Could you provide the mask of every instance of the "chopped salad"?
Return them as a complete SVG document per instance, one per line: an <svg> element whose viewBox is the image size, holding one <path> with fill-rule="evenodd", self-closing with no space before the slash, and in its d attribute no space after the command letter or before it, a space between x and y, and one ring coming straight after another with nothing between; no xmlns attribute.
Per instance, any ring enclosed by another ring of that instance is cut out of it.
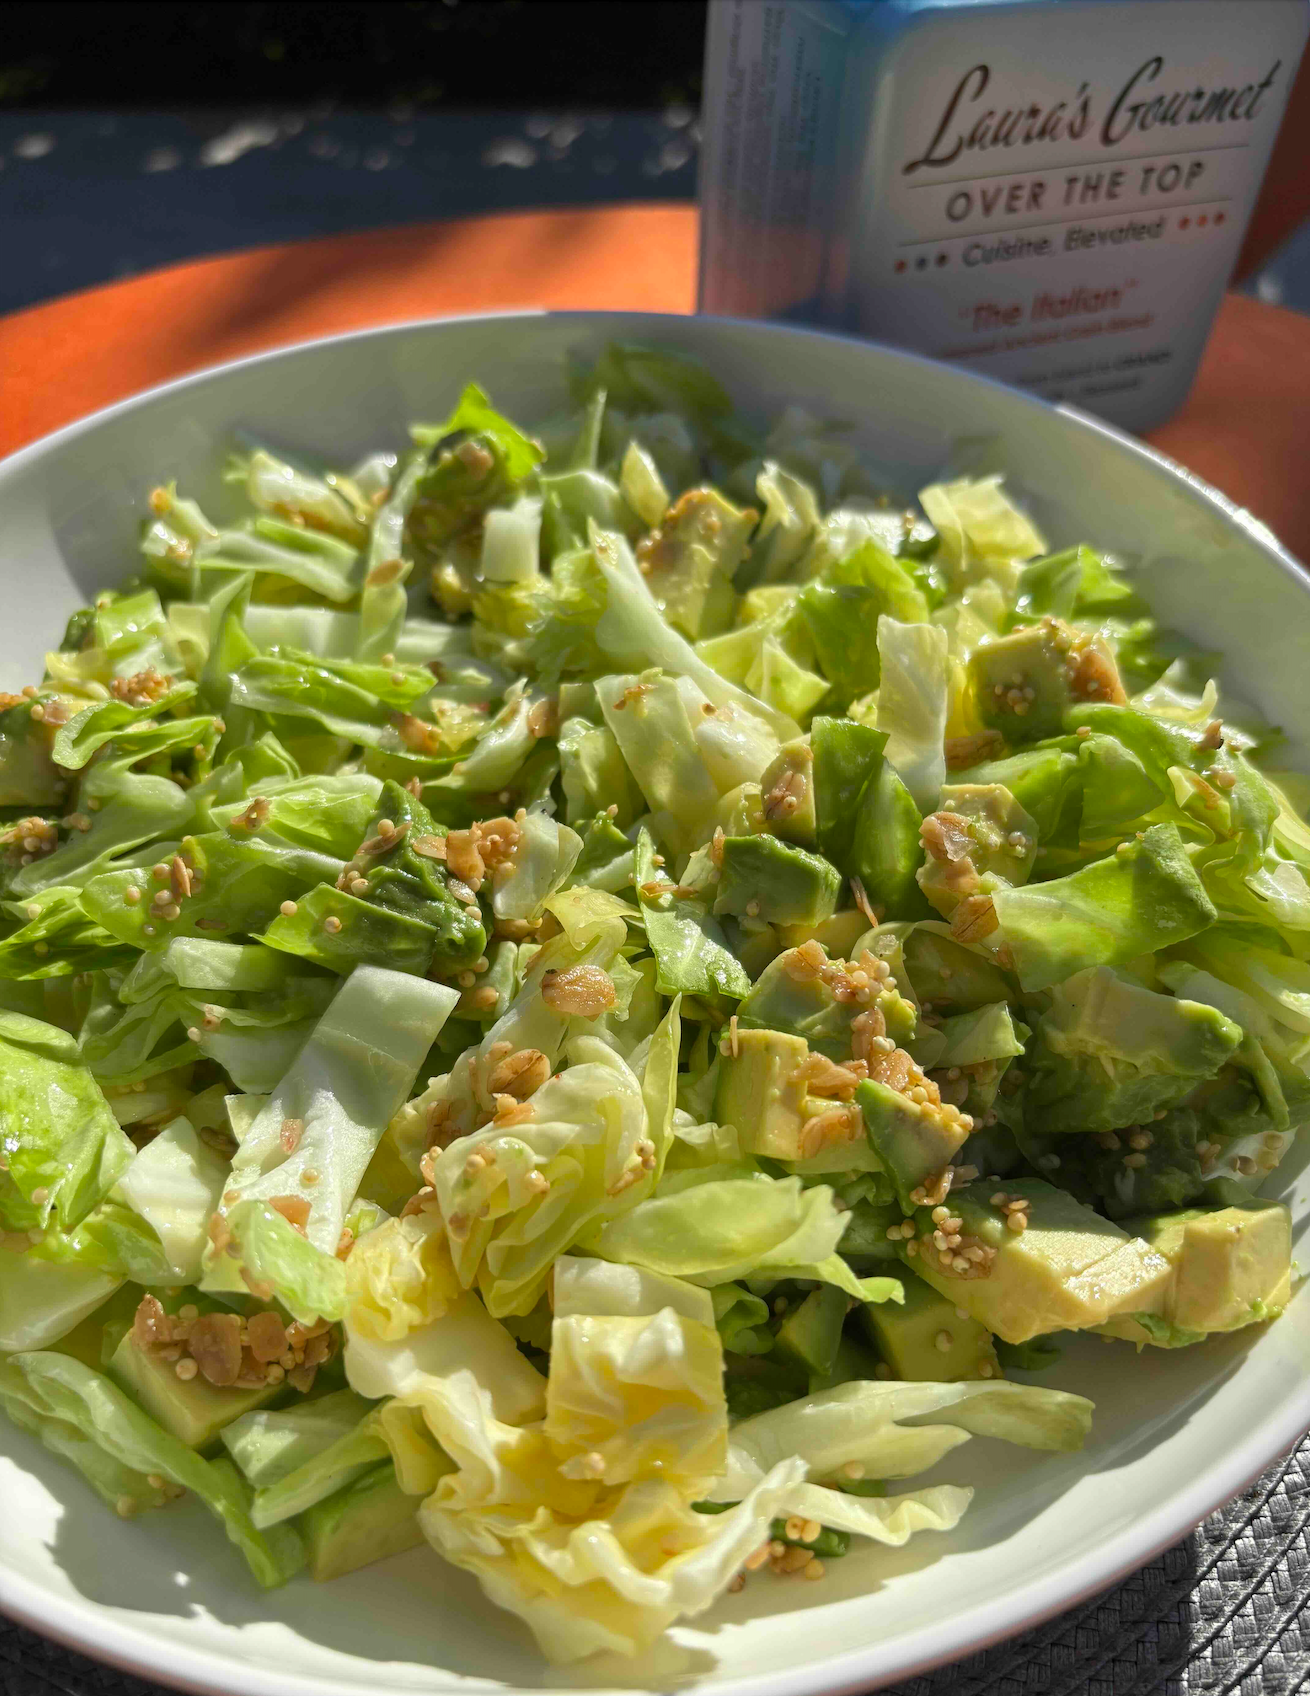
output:
<svg viewBox="0 0 1310 1696"><path fill-rule="evenodd" d="M1053 548L996 477L944 479L897 503L844 429L795 407L759 429L701 366L671 351L617 344L568 368L566 408L526 429L470 384L449 416L347 469L248 440L228 463L229 511L207 511L172 484L150 492L137 576L73 615L39 682L0 699L0 1404L144 1534L184 1494L210 1509L261 1585L336 1575L425 1542L526 1623L549 1658L637 1652L727 1591L822 1574L852 1546L952 1530L972 1491L920 1477L973 1435L1054 1452L1083 1444L1093 1404L1040 1382L1070 1331L1091 1330L1134 1347L1185 1347L1277 1316L1290 1295L1290 1214L1258 1193L1310 1114L1310 784L1278 768L1278 733L1220 699L1205 656L1154 619L1131 575L1079 537Z"/></svg>

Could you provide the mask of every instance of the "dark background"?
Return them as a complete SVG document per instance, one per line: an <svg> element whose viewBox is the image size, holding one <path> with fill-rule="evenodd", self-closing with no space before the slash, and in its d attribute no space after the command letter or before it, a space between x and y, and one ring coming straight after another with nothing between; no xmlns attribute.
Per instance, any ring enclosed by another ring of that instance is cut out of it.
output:
<svg viewBox="0 0 1310 1696"><path fill-rule="evenodd" d="M8 0L0 13L0 103L56 108L107 106L154 109L176 103L190 106L330 101L379 110L401 101L423 110L551 105L636 109L699 101L705 0L645 0L635 5L613 0L414 0L410 3L260 3L182 4Z"/></svg>

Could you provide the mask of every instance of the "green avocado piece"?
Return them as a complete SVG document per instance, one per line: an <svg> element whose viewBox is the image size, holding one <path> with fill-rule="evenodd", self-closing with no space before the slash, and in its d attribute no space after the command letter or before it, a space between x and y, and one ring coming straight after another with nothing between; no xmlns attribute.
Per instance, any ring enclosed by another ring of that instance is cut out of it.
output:
<svg viewBox="0 0 1310 1696"><path fill-rule="evenodd" d="M1172 1266L1162 1254L1044 1180L1011 1177L999 1185L986 1179L949 1192L948 1217L960 1219L960 1244L941 1250L934 1237L941 1228L926 1207L915 1213L918 1236L901 1245L909 1264L922 1278L1002 1340L1017 1344L1053 1330L1095 1328L1120 1315L1161 1312L1172 1280ZM1008 1225L1005 1202L1026 1202L1027 1228L1017 1232ZM969 1260L970 1248L983 1250L981 1259ZM960 1270L960 1258L977 1270Z"/></svg>
<svg viewBox="0 0 1310 1696"><path fill-rule="evenodd" d="M734 1053L722 1054L714 1107L715 1121L736 1127L743 1152L776 1159L796 1159L804 1116L805 1088L798 1075L810 1051L804 1038L774 1029L738 1029Z"/></svg>
<svg viewBox="0 0 1310 1696"><path fill-rule="evenodd" d="M405 1494L399 1487L391 1461L385 1461L305 1511L297 1523L306 1545L309 1573L317 1582L333 1579L371 1563L420 1545L424 1541L417 1517L420 1497Z"/></svg>
<svg viewBox="0 0 1310 1696"><path fill-rule="evenodd" d="M903 953L906 973L915 993L921 1002L962 1012L1005 1001L1013 991L999 967L949 936L943 924L904 926Z"/></svg>
<svg viewBox="0 0 1310 1696"><path fill-rule="evenodd" d="M851 1056L851 1026L855 1018L874 1005L882 1015L888 1035L899 1045L912 1038L917 1022L916 1007L894 987L884 987L867 1005L853 998L838 1001L830 977L842 982L853 968L847 961L825 959L822 968L815 971L798 949L788 949L769 962L738 1007L739 1027L783 1031L805 1038L810 1047L839 1062Z"/></svg>
<svg viewBox="0 0 1310 1696"><path fill-rule="evenodd" d="M963 784L943 786L937 811L931 818L938 828L923 831L925 857L915 876L926 898L942 916L949 919L964 895L995 887L996 878L1011 886L1028 882L1039 842L1036 822L1001 784Z"/></svg>
<svg viewBox="0 0 1310 1696"><path fill-rule="evenodd" d="M855 1098L862 1112L869 1143L892 1180L903 1209L908 1213L917 1205L925 1186L933 1187L967 1137L972 1125L954 1109L927 1101L921 1104L874 1079L867 1079L857 1087Z"/></svg>
<svg viewBox="0 0 1310 1696"><path fill-rule="evenodd" d="M1240 1205L1186 1210L1124 1220L1124 1224L1167 1260L1173 1273L1159 1317L1173 1334L1150 1322L1153 1316L1122 1316L1100 1328L1107 1334L1161 1346L1176 1346L1212 1333L1235 1330L1280 1315L1290 1296L1291 1258L1290 1211L1284 1204L1254 1197Z"/></svg>
<svg viewBox="0 0 1310 1696"><path fill-rule="evenodd" d="M1203 1081L1213 1077L1243 1043L1243 1030L1212 1006L1147 990L1103 965L1077 973L1052 991L1050 1009L1037 1018L1026 1061L1031 1074L1025 1097L1025 1126L1036 1134L1106 1132L1149 1123L1157 1112L1177 1104Z"/></svg>
<svg viewBox="0 0 1310 1696"><path fill-rule="evenodd" d="M1059 619L1049 616L1004 636L980 644L971 654L968 669L978 708L985 722L1014 742L1036 741L1062 730L1064 711L1076 702L1092 700L1122 701L1126 700L1111 648L1105 638L1076 631Z"/></svg>
<svg viewBox="0 0 1310 1696"><path fill-rule="evenodd" d="M804 1130L806 1122L836 1107L834 1100L809 1095L802 1069L810 1051L803 1038L772 1030L738 1028L734 1050L722 1056L715 1102L716 1121L736 1127L743 1151L796 1165L807 1173L846 1172L877 1166L857 1117L851 1114L849 1135L841 1135L841 1126L815 1151L806 1153Z"/></svg>
<svg viewBox="0 0 1310 1696"><path fill-rule="evenodd" d="M174 1363L136 1346L130 1331L123 1336L107 1365L108 1374L144 1408L163 1428L192 1449L204 1450L215 1442L223 1428L237 1418L273 1400L283 1389L279 1386L244 1389L215 1386L200 1374L189 1380L178 1379ZM214 1311L217 1305L188 1292L202 1311Z"/></svg>
<svg viewBox="0 0 1310 1696"><path fill-rule="evenodd" d="M921 858L920 833L922 819L917 804L893 767L881 760L864 791L855 824L850 863L852 875L860 879L870 903L888 918L914 918L928 912L916 880Z"/></svg>
<svg viewBox="0 0 1310 1696"><path fill-rule="evenodd" d="M856 1310L857 1321L899 1381L953 1382L1003 1377L990 1333L977 1319L961 1316L956 1304L913 1273L901 1273L904 1303L862 1303Z"/></svg>
<svg viewBox="0 0 1310 1696"><path fill-rule="evenodd" d="M809 738L805 736L783 744L777 756L766 768L760 779L765 827L775 836L808 848L815 848L817 840L817 823L814 776L814 757Z"/></svg>
<svg viewBox="0 0 1310 1696"><path fill-rule="evenodd" d="M722 842L721 874L714 912L761 918L769 923L814 925L834 915L841 879L836 869L822 857L768 835L728 836Z"/></svg>
<svg viewBox="0 0 1310 1696"><path fill-rule="evenodd" d="M841 910L815 925L790 925L777 927L782 947L794 948L811 939L817 940L831 958L854 959L859 951L857 945L870 934L868 918L856 908Z"/></svg>
<svg viewBox="0 0 1310 1696"><path fill-rule="evenodd" d="M1017 1025L1006 1002L999 1002L943 1018L936 1029L944 1047L933 1063L935 1080L942 1088L954 1091L962 1078L966 1087L963 1101L953 1092L949 1097L979 1125L993 1105L1002 1079L1013 1060L1023 1055L1029 1027ZM996 1171L995 1165L979 1169Z"/></svg>
<svg viewBox="0 0 1310 1696"><path fill-rule="evenodd" d="M823 1285L809 1293L800 1304L780 1322L776 1332L774 1354L784 1362L793 1364L805 1371L823 1377L832 1370L841 1339L848 1299L844 1291L832 1285Z"/></svg>

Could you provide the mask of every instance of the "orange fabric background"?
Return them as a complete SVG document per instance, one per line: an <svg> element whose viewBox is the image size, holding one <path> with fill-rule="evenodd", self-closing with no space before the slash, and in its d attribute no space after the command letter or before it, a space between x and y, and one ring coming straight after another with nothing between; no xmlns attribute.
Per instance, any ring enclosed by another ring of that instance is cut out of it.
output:
<svg viewBox="0 0 1310 1696"><path fill-rule="evenodd" d="M599 209L525 212L446 222L255 250L186 264L61 299L0 319L0 455L117 399L186 372L281 344L388 321L525 306L621 308L689 312L694 302L697 227L694 206L634 205ZM1266 522L1300 558L1310 558L1310 499L1304 465L1310 434L1310 319L1231 294L1222 307L1193 393L1183 410L1149 439Z"/></svg>

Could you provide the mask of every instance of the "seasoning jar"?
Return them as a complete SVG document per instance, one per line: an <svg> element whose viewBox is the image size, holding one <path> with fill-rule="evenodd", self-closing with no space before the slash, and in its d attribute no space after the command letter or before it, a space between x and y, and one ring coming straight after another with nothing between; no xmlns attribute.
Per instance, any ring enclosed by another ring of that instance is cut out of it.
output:
<svg viewBox="0 0 1310 1696"><path fill-rule="evenodd" d="M1241 243L1310 25L1306 0L711 0L706 60L699 307L703 312L806 321L839 328L955 362L1142 431L1166 418L1185 398Z"/></svg>

